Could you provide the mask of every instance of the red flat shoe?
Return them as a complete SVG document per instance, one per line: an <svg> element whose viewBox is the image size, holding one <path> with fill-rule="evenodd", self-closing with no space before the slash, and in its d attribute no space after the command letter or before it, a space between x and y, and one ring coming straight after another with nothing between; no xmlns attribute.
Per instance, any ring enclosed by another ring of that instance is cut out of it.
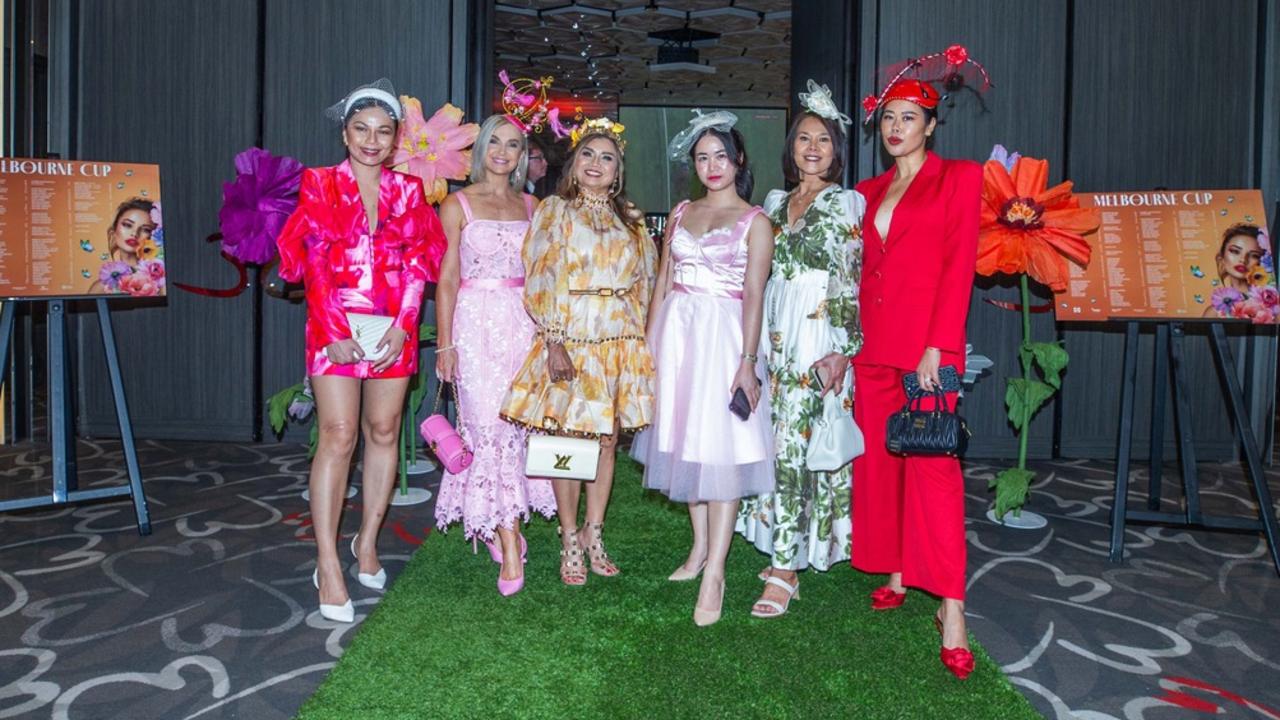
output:
<svg viewBox="0 0 1280 720"><path fill-rule="evenodd" d="M975 669L975 661L972 652L965 648L951 648L941 647L940 652L940 659L943 665L956 677L961 680L965 680Z"/></svg>
<svg viewBox="0 0 1280 720"><path fill-rule="evenodd" d="M887 610L899 608L904 604L906 597L906 592L898 593L887 586L883 586L873 591L870 596L872 601L871 606L872 610Z"/></svg>

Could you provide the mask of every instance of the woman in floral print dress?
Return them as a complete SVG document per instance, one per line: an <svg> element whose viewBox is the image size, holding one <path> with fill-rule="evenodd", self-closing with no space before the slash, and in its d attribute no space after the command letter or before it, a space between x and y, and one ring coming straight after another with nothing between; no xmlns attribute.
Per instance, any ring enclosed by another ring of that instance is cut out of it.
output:
<svg viewBox="0 0 1280 720"><path fill-rule="evenodd" d="M772 274L765 294L765 321L769 344L768 362L776 449L776 492L744 501L736 528L761 551L771 556L771 566L760 575L767 583L751 614L767 618L784 614L798 589L798 571L811 567L821 572L850 557L850 522L851 465L831 473L807 470L806 451L812 422L821 416L825 392L837 392L851 413L853 392L850 359L862 345L857 294L861 267L861 225L865 202L860 194L837 185L843 171L845 138L838 120L807 111L798 117L788 135L783 174L799 185L792 191L773 190L763 204L777 232Z"/></svg>

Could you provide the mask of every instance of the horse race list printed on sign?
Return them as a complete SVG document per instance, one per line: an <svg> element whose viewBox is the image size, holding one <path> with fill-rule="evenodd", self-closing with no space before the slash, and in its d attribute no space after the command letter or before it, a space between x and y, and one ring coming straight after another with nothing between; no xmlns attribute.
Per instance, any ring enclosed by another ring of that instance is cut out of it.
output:
<svg viewBox="0 0 1280 720"><path fill-rule="evenodd" d="M166 294L165 241L160 199L160 174L158 165L40 159L0 158L0 298L25 298L115 295L156 298Z"/></svg>
<svg viewBox="0 0 1280 720"><path fill-rule="evenodd" d="M1280 315L1280 295L1277 291L1263 198L1260 190L1193 190L1108 193L1077 193L1082 207L1097 207L1102 221L1097 233L1085 236L1092 248L1092 258L1087 269L1071 264L1068 290L1055 298L1055 314L1060 321L1093 321L1114 319L1195 320L1231 319L1273 324Z"/></svg>

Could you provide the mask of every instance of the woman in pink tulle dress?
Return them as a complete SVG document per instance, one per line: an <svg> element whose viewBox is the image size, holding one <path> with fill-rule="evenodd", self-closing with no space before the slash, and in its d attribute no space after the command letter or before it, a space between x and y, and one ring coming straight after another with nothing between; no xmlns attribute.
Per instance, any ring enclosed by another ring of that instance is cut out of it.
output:
<svg viewBox="0 0 1280 720"><path fill-rule="evenodd" d="M752 181L742 137L732 126L737 118L731 113L722 111L698 116L671 142L672 159L688 157L707 192L705 199L681 202L671 213L648 332L656 368L654 421L637 439L632 453L645 464L644 487L661 491L674 501L688 503L694 539L687 560L668 579L688 582L704 572L693 616L696 625L709 625L719 620L723 596L725 563L741 498L771 492L774 487L773 433L768 389L760 384L766 373L760 351L764 291L773 252L772 227L760 208L749 204ZM736 393L740 395L740 418L729 407Z"/></svg>
<svg viewBox="0 0 1280 720"><path fill-rule="evenodd" d="M536 199L522 193L527 165L527 137L506 115L494 115L483 124L473 150L473 184L445 199L440 213L448 243L435 298L440 345L437 350L437 374L442 382L453 382L457 391L459 432L474 453L473 463L459 474L445 472L436 506L436 522L441 529L461 519L465 537L483 539L494 561L501 564L497 587L503 595L514 594L523 586L523 564L526 546L518 524L536 511L550 518L556 508L550 481L525 477L525 429L500 419L498 414L504 395L532 345L535 328L523 305L524 269L520 253Z"/></svg>

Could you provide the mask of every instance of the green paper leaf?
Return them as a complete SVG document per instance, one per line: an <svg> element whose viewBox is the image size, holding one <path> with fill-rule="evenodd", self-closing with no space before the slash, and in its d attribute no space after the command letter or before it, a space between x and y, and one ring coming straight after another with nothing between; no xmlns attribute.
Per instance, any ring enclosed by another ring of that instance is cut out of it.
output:
<svg viewBox="0 0 1280 720"><path fill-rule="evenodd" d="M303 383L298 383L281 390L267 399L269 422L277 436L281 435L288 420L288 407L293 401L295 396L303 392Z"/></svg>
<svg viewBox="0 0 1280 720"><path fill-rule="evenodd" d="M1046 382L1055 389L1061 389L1061 374L1069 362L1069 356L1066 350L1057 342L1051 343L1028 343L1025 347L1031 354L1036 364L1040 369Z"/></svg>
<svg viewBox="0 0 1280 720"><path fill-rule="evenodd" d="M995 515L1000 519L1009 511L1018 512L1025 503L1030 483L1035 478L1035 473L1029 470L1018 468L1007 468L993 477L989 483L989 489L996 489Z"/></svg>
<svg viewBox="0 0 1280 720"><path fill-rule="evenodd" d="M1005 401L1008 412L1008 418L1015 429L1021 431L1023 427L1027 425L1036 412L1054 393L1054 389L1049 385L1043 382L1021 378L1012 378L1007 381Z"/></svg>

